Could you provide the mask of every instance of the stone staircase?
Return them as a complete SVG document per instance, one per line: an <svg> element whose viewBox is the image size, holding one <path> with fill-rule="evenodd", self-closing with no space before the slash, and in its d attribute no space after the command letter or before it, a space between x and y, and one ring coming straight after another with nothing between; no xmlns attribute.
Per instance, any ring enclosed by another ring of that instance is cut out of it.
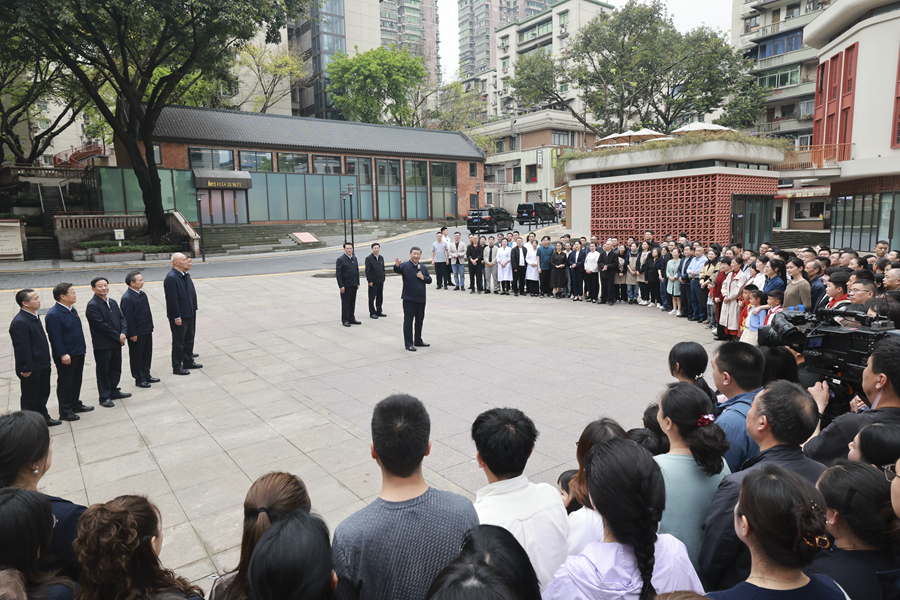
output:
<svg viewBox="0 0 900 600"><path fill-rule="evenodd" d="M60 260L59 246L56 238L49 236L28 236L25 260Z"/></svg>
<svg viewBox="0 0 900 600"><path fill-rule="evenodd" d="M772 236L771 240L772 244L781 249L795 250L801 247L808 246L814 247L818 244L829 245L830 241L830 231L812 230L777 230L772 232Z"/></svg>

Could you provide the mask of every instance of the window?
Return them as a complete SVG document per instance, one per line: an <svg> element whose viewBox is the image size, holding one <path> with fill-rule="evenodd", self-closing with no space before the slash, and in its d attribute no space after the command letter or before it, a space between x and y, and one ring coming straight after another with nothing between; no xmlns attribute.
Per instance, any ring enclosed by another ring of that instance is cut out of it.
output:
<svg viewBox="0 0 900 600"><path fill-rule="evenodd" d="M345 161L346 165L346 175L356 175L358 180L359 185L372 185L372 166L371 159L367 158L362 158L346 157Z"/></svg>
<svg viewBox="0 0 900 600"><path fill-rule="evenodd" d="M570 146L575 146L574 138L575 136L574 132L554 130L551 130L551 145Z"/></svg>
<svg viewBox="0 0 900 600"><path fill-rule="evenodd" d="M759 87L770 88L781 88L799 84L800 74L800 65L793 65L795 66L786 67L772 71L759 76L758 81Z"/></svg>
<svg viewBox="0 0 900 600"><path fill-rule="evenodd" d="M305 154L295 154L280 152L278 154L278 173L309 173L309 157Z"/></svg>
<svg viewBox="0 0 900 600"><path fill-rule="evenodd" d="M814 100L805 100L800 102L799 109L799 114L801 119L807 119L812 118L814 110Z"/></svg>
<svg viewBox="0 0 900 600"><path fill-rule="evenodd" d="M526 167L527 171L527 183L537 183L537 165L529 165Z"/></svg>
<svg viewBox="0 0 900 600"><path fill-rule="evenodd" d="M469 162L469 177L477 177L477 163L473 162Z"/></svg>
<svg viewBox="0 0 900 600"><path fill-rule="evenodd" d="M513 179L512 183L520 183L521 181L521 167L513 167Z"/></svg>
<svg viewBox="0 0 900 600"><path fill-rule="evenodd" d="M504 70L508 69L509 65L509 58L503 58L501 62L502 67Z"/></svg>
<svg viewBox="0 0 900 600"><path fill-rule="evenodd" d="M50 120L45 118L41 118L39 119L38 120L38 127L40 130L44 130L49 129L50 125Z"/></svg>
<svg viewBox="0 0 900 600"><path fill-rule="evenodd" d="M759 16L754 16L744 20L744 34L748 34L758 29L759 23Z"/></svg>
<svg viewBox="0 0 900 600"><path fill-rule="evenodd" d="M35 105L38 111L43 112L49 111L48 110L48 102L44 101L39 101L35 103Z"/></svg>
<svg viewBox="0 0 900 600"><path fill-rule="evenodd" d="M313 161L314 173L319 174L341 174L341 158L336 156L325 156L313 155Z"/></svg>
<svg viewBox="0 0 900 600"><path fill-rule="evenodd" d="M470 194L470 209L474 209L479 207L479 196L476 192L476 194Z"/></svg>
<svg viewBox="0 0 900 600"><path fill-rule="evenodd" d="M785 15L785 19L788 19L796 17L800 15L800 3L792 4L786 7Z"/></svg>
<svg viewBox="0 0 900 600"><path fill-rule="evenodd" d="M568 11L559 14L559 24L560 26L564 26L568 24L569 20L569 15Z"/></svg>
<svg viewBox="0 0 900 600"><path fill-rule="evenodd" d="M249 151L240 151L241 170L248 171L273 172L273 156L271 152Z"/></svg>
<svg viewBox="0 0 900 600"><path fill-rule="evenodd" d="M506 151L505 148L505 141L501 139L502 140L497 140L495 144L495 149L497 153L501 153Z"/></svg>
<svg viewBox="0 0 900 600"><path fill-rule="evenodd" d="M759 59L765 58L799 50L803 47L802 36L802 29L801 31L793 32L783 37L777 38L760 45L759 52Z"/></svg>
<svg viewBox="0 0 900 600"><path fill-rule="evenodd" d="M517 136L511 136L509 139L509 149L510 151L514 151L518 150L518 141Z"/></svg>
<svg viewBox="0 0 900 600"><path fill-rule="evenodd" d="M844 95L851 93L853 90L853 84L855 65L854 54L856 49L855 45L847 48L845 52L844 78L843 91Z"/></svg>
<svg viewBox="0 0 900 600"><path fill-rule="evenodd" d="M220 149L194 148L189 148L189 156L190 166L193 170L198 168L216 170L234 170L234 158L233 151Z"/></svg>
<svg viewBox="0 0 900 600"><path fill-rule="evenodd" d="M378 186L400 186L400 161L396 160L377 160L377 168Z"/></svg>
<svg viewBox="0 0 900 600"><path fill-rule="evenodd" d="M159 144L154 144L153 147L154 162L156 165L160 165L163 163L161 153L161 148Z"/></svg>

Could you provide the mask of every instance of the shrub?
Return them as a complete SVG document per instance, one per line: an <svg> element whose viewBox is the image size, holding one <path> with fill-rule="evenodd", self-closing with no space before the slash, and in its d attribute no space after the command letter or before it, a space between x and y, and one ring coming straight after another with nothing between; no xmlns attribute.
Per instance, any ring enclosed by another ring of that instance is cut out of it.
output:
<svg viewBox="0 0 900 600"><path fill-rule="evenodd" d="M0 219L19 219L25 221L27 215L14 213L0 213Z"/></svg>

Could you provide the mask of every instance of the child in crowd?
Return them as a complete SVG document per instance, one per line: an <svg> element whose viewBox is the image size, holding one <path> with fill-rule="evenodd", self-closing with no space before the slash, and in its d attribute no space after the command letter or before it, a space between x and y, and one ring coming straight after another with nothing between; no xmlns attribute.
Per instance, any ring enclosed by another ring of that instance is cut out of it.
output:
<svg viewBox="0 0 900 600"><path fill-rule="evenodd" d="M558 479L558 489L568 514L569 514L583 507L569 488L569 484L577 473L577 470L573 469L563 472Z"/></svg>
<svg viewBox="0 0 900 600"><path fill-rule="evenodd" d="M767 303L768 297L764 291L758 289L752 291L749 298L748 311L746 327L742 333L740 341L754 345L758 345L758 330L765 322L768 311L763 306Z"/></svg>
<svg viewBox="0 0 900 600"><path fill-rule="evenodd" d="M769 325L774 315L784 310L783 304L784 296L784 292L775 289L773 292L769 294L766 308L768 312L764 325Z"/></svg>
<svg viewBox="0 0 900 600"><path fill-rule="evenodd" d="M742 337L747 325L747 319L750 307L750 299L752 292L759 288L753 284L748 284L743 288L740 303L742 308L739 321L740 325L739 328L738 341Z"/></svg>

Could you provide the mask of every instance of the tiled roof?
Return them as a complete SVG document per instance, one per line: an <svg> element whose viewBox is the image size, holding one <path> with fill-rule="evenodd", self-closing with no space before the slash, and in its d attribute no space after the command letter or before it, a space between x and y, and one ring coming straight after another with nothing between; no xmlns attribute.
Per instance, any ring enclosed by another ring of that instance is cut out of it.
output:
<svg viewBox="0 0 900 600"><path fill-rule="evenodd" d="M463 133L291 116L265 114L226 109L215 109L180 106L169 106L162 111L153 136L158 141L175 141L189 143L244 145L260 148L289 149L314 151L319 150L339 152L480 160L484 160L484 152Z"/></svg>

